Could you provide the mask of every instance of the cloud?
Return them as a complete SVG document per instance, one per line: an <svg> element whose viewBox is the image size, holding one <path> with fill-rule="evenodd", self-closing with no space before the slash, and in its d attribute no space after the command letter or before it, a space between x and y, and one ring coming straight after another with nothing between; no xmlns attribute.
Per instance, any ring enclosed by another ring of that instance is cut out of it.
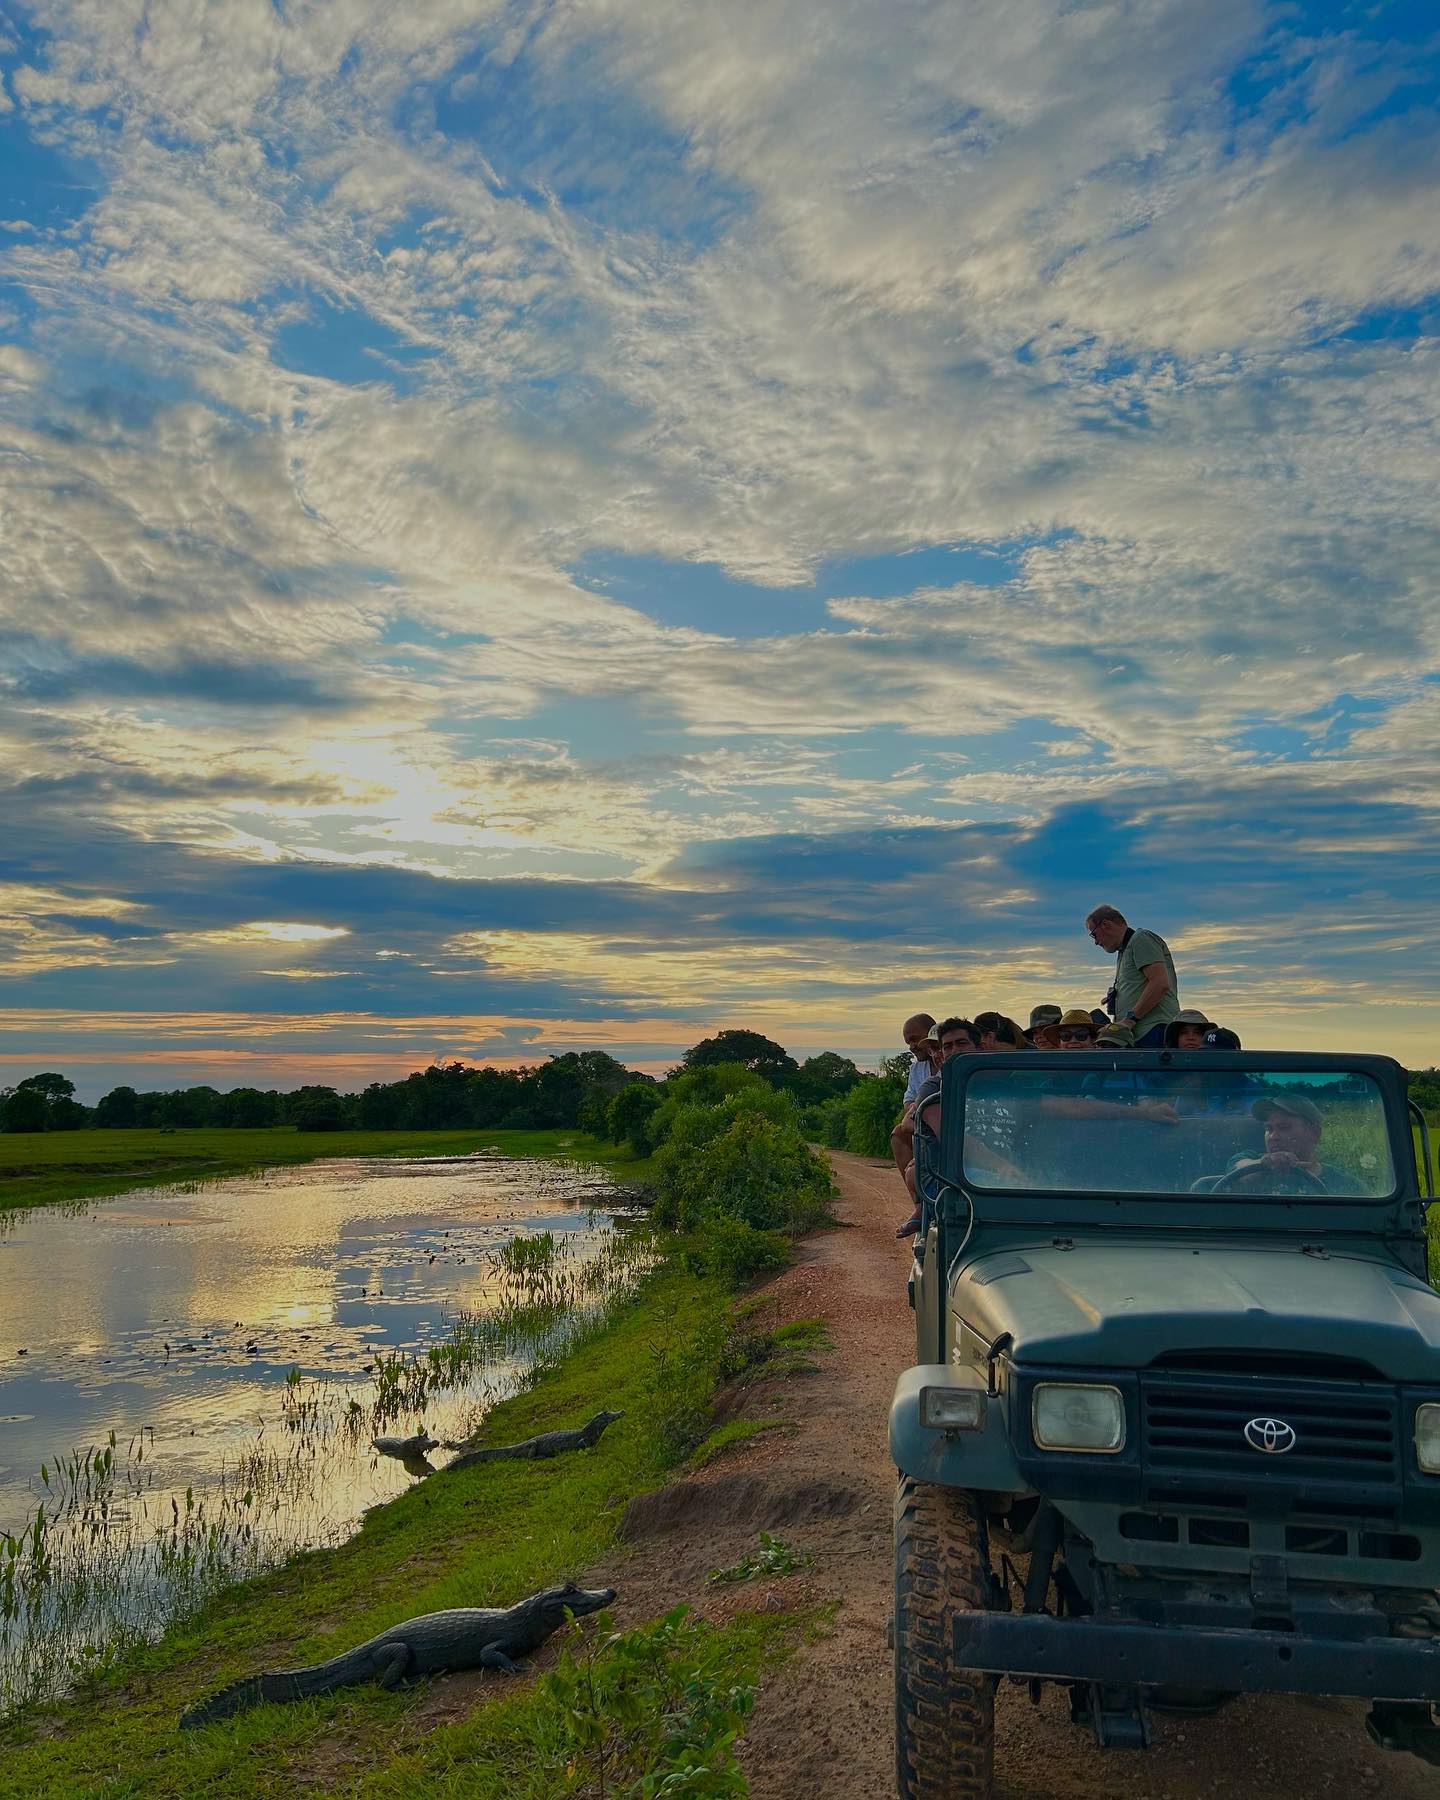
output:
<svg viewBox="0 0 1440 1800"><path fill-rule="evenodd" d="M81 989L113 1013L166 999L283 1014L305 987L333 1014L428 1006L448 981L496 1008L715 1016L728 1002L874 1032L908 981L941 981L948 948L962 983L1091 980L1068 934L1091 889L1132 890L1194 945L1226 1005L1252 1006L1251 981L1300 1012L1358 979L1355 940L1309 919L1343 915L1406 969L1370 966L1384 1012L1435 986L1411 898L1433 841L1434 679L1440 673L1436 162L1432 51L1375 20L1309 21L1245 0L955 9L752 2L718 13L665 1L568 8L349 0L323 8L40 0L9 48L7 131L24 133L40 183L4 196L0 368L0 606L11 648L1 687L16 877L57 900L7 914L8 967L57 1005ZM276 952L242 935L267 917L349 933ZM651 571L616 598L582 572L610 550ZM724 569L762 629L742 628L699 565ZM1202 936L1238 915L1253 931L1240 942Z"/></svg>

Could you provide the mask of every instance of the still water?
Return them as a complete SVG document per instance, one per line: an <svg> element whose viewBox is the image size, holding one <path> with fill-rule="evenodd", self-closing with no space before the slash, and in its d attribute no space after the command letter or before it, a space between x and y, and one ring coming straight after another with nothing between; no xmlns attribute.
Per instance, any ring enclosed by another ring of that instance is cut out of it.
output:
<svg viewBox="0 0 1440 1800"><path fill-rule="evenodd" d="M639 1267L626 1245L624 1197L600 1171L482 1153L463 1158L329 1160L184 1188L143 1190L83 1207L0 1215L0 1532L19 1538L44 1508L45 1552L105 1599L46 1623L47 1638L99 1645L135 1635L140 1615L178 1611L226 1574L245 1574L298 1548L341 1538L367 1509L426 1475L370 1448L374 1431L461 1437ZM506 1245L547 1234L546 1272L516 1276ZM38 1636L45 1607L62 1605L54 1576L30 1592L29 1636ZM109 1465L97 1480L83 1453L112 1445ZM20 1650L11 1619L12 1676Z"/></svg>

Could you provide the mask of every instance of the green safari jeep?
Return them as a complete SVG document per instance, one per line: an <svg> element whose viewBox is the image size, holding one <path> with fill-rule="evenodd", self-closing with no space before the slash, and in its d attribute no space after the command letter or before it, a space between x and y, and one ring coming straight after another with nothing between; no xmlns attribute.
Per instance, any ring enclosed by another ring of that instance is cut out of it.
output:
<svg viewBox="0 0 1440 1800"><path fill-rule="evenodd" d="M937 1099L923 1102L915 1143L922 1216L910 1279L918 1355L895 1389L889 1436L896 1469L894 1649L898 1788L904 1797L985 1796L992 1790L994 1693L1000 1680L1068 1688L1072 1715L1106 1747L1145 1747L1156 1715L1212 1711L1242 1691L1363 1695L1375 1740L1440 1764L1440 1297L1427 1282L1428 1143L1399 1066L1385 1057L1108 1050L961 1056L944 1065Z"/></svg>

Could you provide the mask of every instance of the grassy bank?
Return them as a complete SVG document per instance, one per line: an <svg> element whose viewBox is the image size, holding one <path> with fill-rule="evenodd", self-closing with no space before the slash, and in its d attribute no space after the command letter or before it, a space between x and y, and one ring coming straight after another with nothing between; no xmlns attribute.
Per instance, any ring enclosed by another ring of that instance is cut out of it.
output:
<svg viewBox="0 0 1440 1800"><path fill-rule="evenodd" d="M592 1452L538 1464L499 1463L436 1476L368 1515L358 1535L336 1549L302 1556L273 1575L231 1590L78 1698L0 1726L0 1797L178 1800L183 1796L364 1795L434 1792L469 1797L590 1792L583 1750L567 1739L571 1706L553 1684L504 1691L463 1720L438 1726L421 1718L427 1687L391 1694L359 1687L319 1701L263 1708L197 1731L177 1733L177 1715L192 1700L246 1673L323 1659L404 1618L449 1606L503 1604L596 1563L611 1550L625 1501L658 1483L704 1428L709 1398L723 1366L731 1306L722 1288L668 1262L646 1279L638 1295L533 1388L494 1410L485 1434L499 1443L583 1420L604 1405L625 1412ZM705 1668L716 1692L740 1691L791 1627L783 1615L746 1616L719 1634L684 1625L658 1649L648 1643L639 1662L663 1686L662 1666L689 1693ZM626 1630L646 1622L626 1616L622 1570L614 1624ZM537 1761L537 1746L549 1743L559 1762L547 1772Z"/></svg>
<svg viewBox="0 0 1440 1800"><path fill-rule="evenodd" d="M134 1188L208 1179L325 1157L463 1155L488 1146L516 1156L553 1157L603 1165L622 1180L645 1180L649 1166L612 1144L571 1129L536 1131L482 1131L478 1130L301 1132L284 1127L269 1129L104 1130L0 1135L0 1209L107 1196Z"/></svg>

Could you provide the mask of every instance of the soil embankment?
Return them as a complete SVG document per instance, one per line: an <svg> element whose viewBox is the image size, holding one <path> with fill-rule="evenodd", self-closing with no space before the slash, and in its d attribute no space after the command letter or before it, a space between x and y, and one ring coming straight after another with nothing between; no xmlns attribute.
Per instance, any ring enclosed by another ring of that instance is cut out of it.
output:
<svg viewBox="0 0 1440 1800"><path fill-rule="evenodd" d="M885 1434L894 1374L913 1357L913 1329L903 1290L909 1255L892 1234L905 1209L903 1192L889 1166L836 1154L842 1227L808 1239L794 1265L761 1292L754 1317L761 1327L823 1316L833 1345L812 1375L780 1381L762 1379L735 1400L738 1416L783 1423L741 1445L698 1475L641 1499L626 1518L632 1555L613 1568L626 1619L650 1616L683 1599L712 1618L757 1602L755 1587L711 1588L708 1573L754 1552L758 1530L770 1530L814 1559L804 1571L761 1586L760 1605L833 1607L828 1632L800 1646L760 1690L741 1754L755 1800L882 1800L893 1793L890 1660L885 1631L890 1608L892 1471ZM1292 1799L1297 1796L1380 1793L1402 1800L1435 1794L1434 1775L1417 1761L1378 1750L1365 1738L1361 1702L1281 1697L1240 1699L1213 1719L1159 1722L1158 1742L1148 1753L1101 1752L1069 1720L1065 1695L1050 1688L1037 1708L1018 1685L1003 1686L997 1708L997 1794L1004 1800L1114 1796L1135 1800Z"/></svg>

